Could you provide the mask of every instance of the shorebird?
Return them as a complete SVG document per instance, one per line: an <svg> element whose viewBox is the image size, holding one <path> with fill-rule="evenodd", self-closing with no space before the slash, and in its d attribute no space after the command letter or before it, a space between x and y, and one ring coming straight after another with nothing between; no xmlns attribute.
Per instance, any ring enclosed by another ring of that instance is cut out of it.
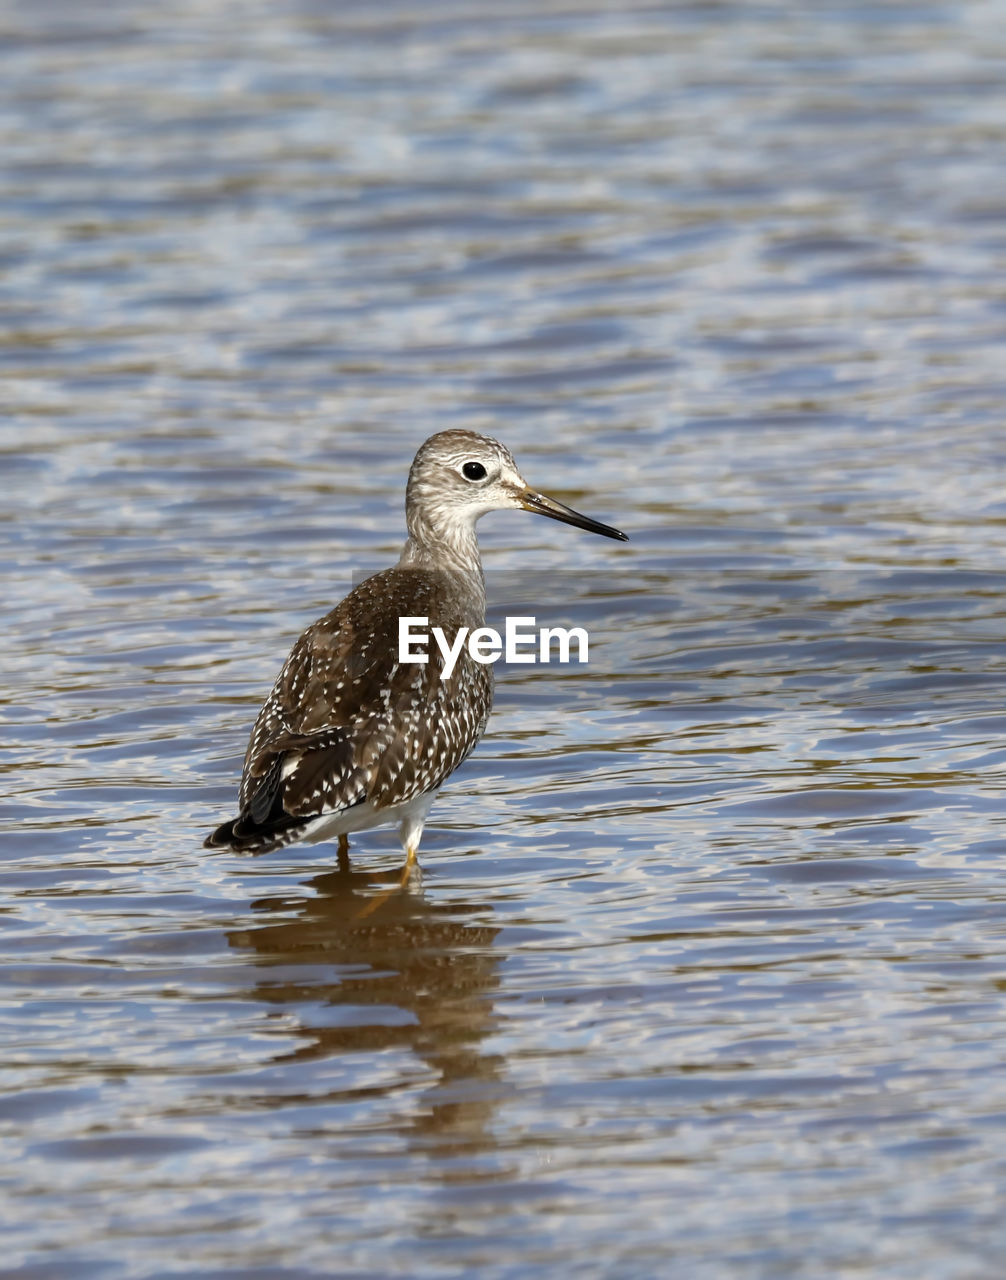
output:
<svg viewBox="0 0 1006 1280"><path fill-rule="evenodd" d="M433 434L418 450L410 471L406 494L407 539L397 565L368 577L298 638L255 722L245 757L237 818L220 825L204 842L207 847L262 853L299 841L315 842L338 837L340 859L346 859L349 834L395 822L406 857L405 878L414 864L426 816L443 782L469 755L484 732L492 705L492 667L476 661L464 647L448 677L439 647L431 643L426 664L399 662L399 618L425 617L448 637L485 625L486 594L475 524L488 511L519 508L614 539L627 540L626 535L533 490L523 479L509 450L497 441L462 429Z"/></svg>

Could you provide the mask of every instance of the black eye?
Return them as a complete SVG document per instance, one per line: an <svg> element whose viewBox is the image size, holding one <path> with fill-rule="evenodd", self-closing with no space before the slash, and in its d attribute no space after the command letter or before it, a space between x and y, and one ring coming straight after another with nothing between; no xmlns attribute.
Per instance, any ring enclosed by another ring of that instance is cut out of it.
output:
<svg viewBox="0 0 1006 1280"><path fill-rule="evenodd" d="M462 473L467 480L476 481L484 479L487 474L486 468L481 463L473 461L469 461L462 465Z"/></svg>

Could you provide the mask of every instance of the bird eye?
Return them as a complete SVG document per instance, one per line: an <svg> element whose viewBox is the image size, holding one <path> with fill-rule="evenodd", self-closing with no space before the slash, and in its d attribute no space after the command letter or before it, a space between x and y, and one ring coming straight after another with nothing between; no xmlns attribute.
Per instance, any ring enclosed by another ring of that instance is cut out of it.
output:
<svg viewBox="0 0 1006 1280"><path fill-rule="evenodd" d="M484 479L487 474L486 468L481 463L473 461L464 463L461 470L465 478L471 481L476 481Z"/></svg>

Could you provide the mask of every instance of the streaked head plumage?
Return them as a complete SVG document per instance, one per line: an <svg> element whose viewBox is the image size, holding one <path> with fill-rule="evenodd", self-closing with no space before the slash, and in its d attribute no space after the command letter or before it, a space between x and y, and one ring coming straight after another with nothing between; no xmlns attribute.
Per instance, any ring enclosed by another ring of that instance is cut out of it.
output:
<svg viewBox="0 0 1006 1280"><path fill-rule="evenodd" d="M480 516L494 510L521 507L520 496L527 487L509 450L495 439L466 430L455 429L440 432L428 438L417 452L410 471L406 495L407 510L421 512L427 521L437 526L456 523L471 527Z"/></svg>
<svg viewBox="0 0 1006 1280"><path fill-rule="evenodd" d="M609 537L626 540L625 535L533 490L522 476L509 449L495 439L466 430L452 428L429 437L418 450L410 471L405 502L410 536L417 541L451 541L473 537L475 522L483 515L494 510L517 509L526 510Z"/></svg>

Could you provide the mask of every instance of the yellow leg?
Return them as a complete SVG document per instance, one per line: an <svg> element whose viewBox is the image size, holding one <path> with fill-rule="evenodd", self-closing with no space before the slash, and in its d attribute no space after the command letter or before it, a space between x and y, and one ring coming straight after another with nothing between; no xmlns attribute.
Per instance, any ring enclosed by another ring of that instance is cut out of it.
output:
<svg viewBox="0 0 1006 1280"><path fill-rule="evenodd" d="M386 902L394 893L403 891L408 884L414 870L418 865L418 861L415 847L410 845L407 850L406 862L398 884L374 896L357 914L357 919L361 919L371 914Z"/></svg>
<svg viewBox="0 0 1006 1280"><path fill-rule="evenodd" d="M407 885L410 879L414 868L417 864L417 855L415 846L410 844L407 850L407 856L400 882L400 887L403 888Z"/></svg>

